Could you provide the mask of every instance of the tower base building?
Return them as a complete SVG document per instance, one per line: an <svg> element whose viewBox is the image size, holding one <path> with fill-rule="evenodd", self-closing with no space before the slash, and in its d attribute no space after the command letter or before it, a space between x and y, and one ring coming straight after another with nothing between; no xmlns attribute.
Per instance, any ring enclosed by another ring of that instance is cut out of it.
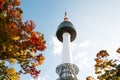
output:
<svg viewBox="0 0 120 80"><path fill-rule="evenodd" d="M56 73L58 74L60 78L56 80L78 80L76 75L78 74L79 70L77 66L73 64L69 63L64 63L60 65L56 68Z"/></svg>

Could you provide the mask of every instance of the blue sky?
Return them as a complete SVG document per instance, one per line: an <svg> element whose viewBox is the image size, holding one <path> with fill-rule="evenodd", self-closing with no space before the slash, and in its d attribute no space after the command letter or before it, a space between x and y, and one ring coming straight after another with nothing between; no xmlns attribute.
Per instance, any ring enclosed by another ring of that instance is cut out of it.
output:
<svg viewBox="0 0 120 80"><path fill-rule="evenodd" d="M55 80L59 77L58 76L55 71L56 67L62 62L61 59L61 49L62 47L60 42L56 39L55 35L58 25L63 21L64 17L64 12L67 11L69 19L74 25L76 29L77 33L77 37L76 38L72 43L73 62L79 67L80 71L78 75L78 79L81 80L85 80L86 76L90 75L94 77L94 60L96 53L103 49L107 50L110 54L112 58L118 56L120 56L114 51L116 51L119 46L120 48L120 36L119 38L120 32L120 0L21 0L21 7L24 13L23 14L23 21L29 20L33 20L34 21L36 25L36 29L35 30L40 32L44 34L45 36L46 44L47 48L43 53L46 58L44 64L37 68L41 69L41 73L39 76L38 80ZM22 75L20 80L34 80L28 75Z"/></svg>

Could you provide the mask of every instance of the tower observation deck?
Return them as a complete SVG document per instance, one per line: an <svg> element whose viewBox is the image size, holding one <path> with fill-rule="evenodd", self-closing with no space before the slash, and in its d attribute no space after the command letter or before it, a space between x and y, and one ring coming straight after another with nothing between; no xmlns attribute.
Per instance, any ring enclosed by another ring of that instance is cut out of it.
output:
<svg viewBox="0 0 120 80"><path fill-rule="evenodd" d="M59 76L61 78L56 79L59 80L78 80L76 75L77 75L79 71L78 67L74 64L72 64L72 60L71 47L71 42L74 41L75 37L76 39L76 32L75 28L71 22L69 21L68 20L67 14L65 11L65 14L64 21L59 25L56 33L57 39L63 43L62 59L62 64L61 64L56 68L56 72Z"/></svg>

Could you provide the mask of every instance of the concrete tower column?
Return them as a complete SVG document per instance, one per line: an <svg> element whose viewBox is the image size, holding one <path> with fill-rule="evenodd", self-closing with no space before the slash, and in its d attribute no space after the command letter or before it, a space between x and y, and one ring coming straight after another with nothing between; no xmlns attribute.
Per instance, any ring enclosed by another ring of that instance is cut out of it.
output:
<svg viewBox="0 0 120 80"><path fill-rule="evenodd" d="M62 63L72 63L72 57L71 50L70 37L70 33L67 32L63 33L62 37L63 35L63 46L62 59Z"/></svg>

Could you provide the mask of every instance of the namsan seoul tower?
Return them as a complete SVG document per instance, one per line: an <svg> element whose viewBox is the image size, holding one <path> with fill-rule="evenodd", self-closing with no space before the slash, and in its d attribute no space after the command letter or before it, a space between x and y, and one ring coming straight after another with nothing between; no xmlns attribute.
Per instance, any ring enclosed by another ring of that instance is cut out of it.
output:
<svg viewBox="0 0 120 80"><path fill-rule="evenodd" d="M62 64L58 65L56 69L56 72L59 76L60 77L56 80L78 80L77 77L78 71L79 73L79 68L74 64L72 62L72 58L71 47L71 43L76 37L76 31L73 25L70 21L68 21L67 13L65 11L65 14L64 21L59 25L56 33L57 39L63 43L62 59Z"/></svg>

